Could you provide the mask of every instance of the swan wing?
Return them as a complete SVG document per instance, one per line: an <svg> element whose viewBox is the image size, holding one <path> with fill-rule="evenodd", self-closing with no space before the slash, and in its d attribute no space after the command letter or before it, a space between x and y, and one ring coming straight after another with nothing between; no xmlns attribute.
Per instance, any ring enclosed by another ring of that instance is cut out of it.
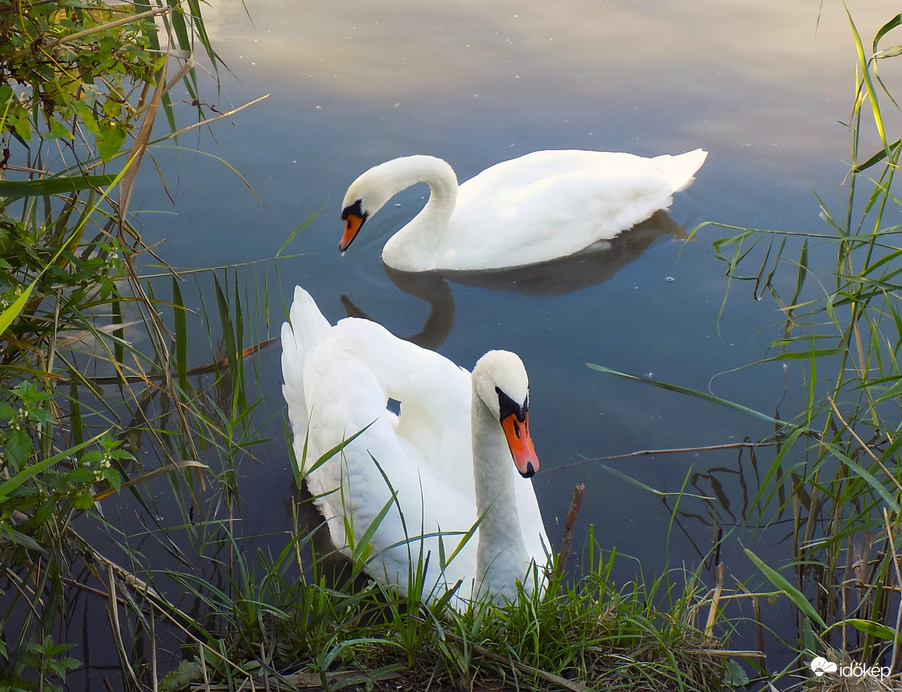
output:
<svg viewBox="0 0 902 692"><path fill-rule="evenodd" d="M462 582L457 595L466 600L473 594L477 572L478 532L466 538L477 522L472 449L472 375L444 357L394 337L380 325L351 317L330 326L307 293L297 288L290 323L282 326L284 394L288 404L296 457L315 502L327 522L333 543L349 557L366 560L369 573L408 592L410 571L419 563L427 563L423 599ZM527 550L538 566L544 567L548 544L532 483L519 478L511 462L517 509ZM399 416L387 408L389 398L400 402ZM341 450L329 456L330 451L347 440Z"/></svg>
<svg viewBox="0 0 902 692"><path fill-rule="evenodd" d="M430 555L425 590L446 588L476 574L476 536L457 550L462 538L476 522L470 420L470 374L442 356L400 340L373 322L350 318L330 327L307 293L298 288L291 313L292 324L283 326L283 392L288 403L296 457L316 504L326 520L333 543L348 556L367 559L370 573L407 591L409 566ZM388 397L401 401L400 417L386 408ZM362 430L361 434L327 459L327 452ZM358 543L377 519L379 523L365 546ZM450 565L440 565L440 556L456 554Z"/></svg>
<svg viewBox="0 0 902 692"><path fill-rule="evenodd" d="M339 337L326 340L313 354L308 364L306 394L313 403L309 425L308 459L313 459L363 429L361 434L330 459L307 475L308 486L329 526L333 542L349 556L367 559L369 573L407 590L409 566L429 556L426 589L446 585L439 562L439 541L443 539L445 555L453 553L462 536L477 519L472 495L450 486L414 443L398 433L399 421L385 406L385 386L367 366L347 353ZM454 566L475 575L475 541L470 560L463 555ZM367 545L359 545L360 538L368 533L373 522L379 522ZM440 539L436 534L440 529L450 534Z"/></svg>
<svg viewBox="0 0 902 692"><path fill-rule="evenodd" d="M416 450L421 464L431 467L436 476L452 487L473 494L473 471L471 433L471 374L439 354L417 346L394 336L380 325L367 320L348 318L338 323L334 330L344 358L358 361L371 372L383 391L382 409L389 398L400 402L400 415L397 421L396 434Z"/></svg>

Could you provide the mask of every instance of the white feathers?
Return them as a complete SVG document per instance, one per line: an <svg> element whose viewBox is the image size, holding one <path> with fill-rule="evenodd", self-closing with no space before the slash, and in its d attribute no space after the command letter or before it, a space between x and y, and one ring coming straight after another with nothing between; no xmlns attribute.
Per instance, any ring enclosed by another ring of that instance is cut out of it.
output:
<svg viewBox="0 0 902 692"><path fill-rule="evenodd" d="M342 209L358 208L365 221L373 216L394 194L418 182L428 182L432 192L424 209L384 245L382 260L388 265L401 271L472 271L519 267L565 257L618 234L670 206L673 193L688 186L708 154L698 149L680 155L646 158L626 153L567 150L539 151L495 165L459 186L452 168L443 160L428 156L410 156L383 163L363 173L348 189Z"/></svg>
<svg viewBox="0 0 902 692"><path fill-rule="evenodd" d="M442 593L460 583L455 605L462 608L466 600L484 589L494 597L515 595L515 580L531 585L531 563L543 574L549 546L532 483L516 472L496 411L480 405L481 421L475 423L473 378L486 378L477 389L497 401L496 386L512 388L509 396L526 397L527 378L519 358L510 354L496 358L493 372L471 375L442 356L400 340L375 323L350 317L330 327L309 295L298 286L290 312L291 324L282 325L283 394L288 404L295 452L317 505L327 521L334 545L351 557L355 546L387 505L389 509L357 556L369 551L367 570L376 578L407 592L411 568L421 556L429 556L423 600ZM482 491L489 505L477 510L474 459L493 477ZM323 454L361 430L365 431L315 470L308 470ZM385 408L389 398L400 402L400 417ZM475 534L462 545L462 540L483 515ZM447 565L440 564L442 554L446 560L459 549ZM490 541L480 534L497 536Z"/></svg>

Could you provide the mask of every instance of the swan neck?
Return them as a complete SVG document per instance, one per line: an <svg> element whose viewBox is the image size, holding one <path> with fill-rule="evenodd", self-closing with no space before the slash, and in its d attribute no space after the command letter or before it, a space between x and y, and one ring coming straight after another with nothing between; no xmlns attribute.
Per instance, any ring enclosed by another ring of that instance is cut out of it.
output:
<svg viewBox="0 0 902 692"><path fill-rule="evenodd" d="M426 156L412 156L397 160L399 169L395 178L398 191L420 182L426 183L431 190L426 204L419 214L389 240L383 251L383 259L391 266L401 270L420 271L433 268L436 252L456 206L459 186L456 175L448 163L436 157Z"/></svg>
<svg viewBox="0 0 902 692"><path fill-rule="evenodd" d="M481 591L513 598L516 594L515 583L526 575L529 559L523 538L516 498L513 460L499 422L481 399L474 387L472 409L472 435L475 491L478 516L483 518L478 531L477 574L477 586Z"/></svg>

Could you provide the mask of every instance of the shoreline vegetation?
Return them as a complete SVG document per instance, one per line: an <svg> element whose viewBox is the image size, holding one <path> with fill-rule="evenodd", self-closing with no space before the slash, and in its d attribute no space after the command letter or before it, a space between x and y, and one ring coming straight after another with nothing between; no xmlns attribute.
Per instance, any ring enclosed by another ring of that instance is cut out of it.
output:
<svg viewBox="0 0 902 692"><path fill-rule="evenodd" d="M165 248L148 247L129 220L131 189L155 145L227 116L202 101L190 47L199 45L215 71L221 67L196 0L178 0L164 6L0 0L0 449L0 691L68 689L77 678L85 689L155 690L617 690L789 689L814 684L851 691L861 681L840 671L871 671L868 689L892 689L902 681L901 439L899 433L900 262L898 200L892 188L902 142L889 134L883 110L898 107L876 66L902 54L890 41L902 15L890 19L866 46L849 17L858 57L859 84L848 124L853 150L843 210L822 209L821 235L732 227L713 247L726 266L725 301L742 286L776 302L786 322L760 363L791 362L806 372L807 408L782 419L683 388L595 366L592 376L624 378L744 411L774 424L771 438L743 444L768 464L754 503L759 529L784 521L795 558L788 564L769 565L746 548L758 575L738 584L720 561L721 533L708 555L715 583L705 584L702 564L614 584L610 574L621 555L600 549L591 530L584 546L571 547L577 492L547 588L503 607L483 602L460 614L444 598L424 606L414 592L402 600L363 575L363 561L339 561L322 526L308 532L311 503L294 464L293 531L263 541L245 531L237 467L261 446L265 410L253 371L270 332L268 292L279 257L247 265L180 272L165 262ZM87 671L83 659L90 613L92 644L116 653L117 670ZM763 614L776 603L794 608L796 632L768 632ZM783 670L769 670L763 653L768 636L786 642L795 657ZM836 264L828 275L808 263L809 246L835 246ZM740 628L757 640L755 650L734 650L729 639ZM201 296L203 329L183 297L189 288ZM163 267L154 277L138 270L148 256ZM876 151L858 151L866 132L880 141ZM190 94L187 104L171 101L176 85ZM208 353L205 365L188 366L196 351ZM686 486L667 500L675 515ZM139 522L140 536L122 523L126 514ZM196 122L179 126L187 110Z"/></svg>

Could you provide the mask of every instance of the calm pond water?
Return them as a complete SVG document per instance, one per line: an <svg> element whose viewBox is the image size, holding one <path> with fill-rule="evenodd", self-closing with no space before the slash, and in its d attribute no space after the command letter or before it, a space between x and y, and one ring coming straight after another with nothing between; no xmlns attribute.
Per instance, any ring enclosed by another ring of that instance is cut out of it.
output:
<svg viewBox="0 0 902 692"><path fill-rule="evenodd" d="M697 447L760 439L770 432L767 423L715 405L590 370L586 362L706 391L767 413L796 411L803 397L798 374L776 365L742 368L763 357L780 321L774 302L753 300L749 286L736 286L721 313L727 283L710 243L728 232L707 226L688 244L653 229L625 237L583 279L570 268L539 280L511 279L490 286L441 281L427 286L397 286L378 259L384 241L420 209L426 188L412 188L379 213L344 257L338 251L340 204L347 185L367 167L397 156L425 152L446 158L464 181L491 164L539 149L584 148L652 155L704 148L711 152L691 189L677 195L663 230L714 221L743 226L823 232L815 193L837 208L850 144L845 128L855 84L855 49L842 3L698 0L688 3L577 0L558 2L299 2L295 0L250 0L245 7L236 0L219 0L204 11L213 44L228 66L220 94L209 81L203 98L223 111L268 93L270 98L224 122L182 138L181 149L155 152L176 205L165 197L150 165L131 208L175 213L143 213L138 220L148 243L166 238L161 254L180 267L230 265L273 256L298 223L319 213L291 242L271 279L273 337L282 318L279 299L289 300L295 282L309 290L330 321L346 315L344 300L401 336L421 333L434 307L423 341L468 369L490 347L519 352L530 372L532 427L543 469L534 481L550 536L558 545L573 486L586 483L576 546L592 523L601 546L636 558L646 575L657 575L664 566L694 568L713 545L712 515L727 532L742 522L758 481L749 458L734 449L590 461L645 450ZM272 509L274 497L288 499L292 483L282 436L279 354L275 346L258 357L272 442L240 467L246 519L266 533L288 530L288 516ZM718 497L716 504L685 498L679 523L668 533L671 508L624 476L661 491L678 491L689 475L693 493ZM886 3L849 0L848 7L866 41L890 15ZM723 553L728 573L743 578L754 571L739 547L753 539L736 530ZM780 562L779 530L759 534L756 550ZM219 160L193 154L193 148L219 155L244 176L253 191ZM623 560L617 578L632 578L636 563ZM775 608L767 622L791 627ZM780 665L779 644L768 664ZM754 647L754 640L736 641L734 647Z"/></svg>

